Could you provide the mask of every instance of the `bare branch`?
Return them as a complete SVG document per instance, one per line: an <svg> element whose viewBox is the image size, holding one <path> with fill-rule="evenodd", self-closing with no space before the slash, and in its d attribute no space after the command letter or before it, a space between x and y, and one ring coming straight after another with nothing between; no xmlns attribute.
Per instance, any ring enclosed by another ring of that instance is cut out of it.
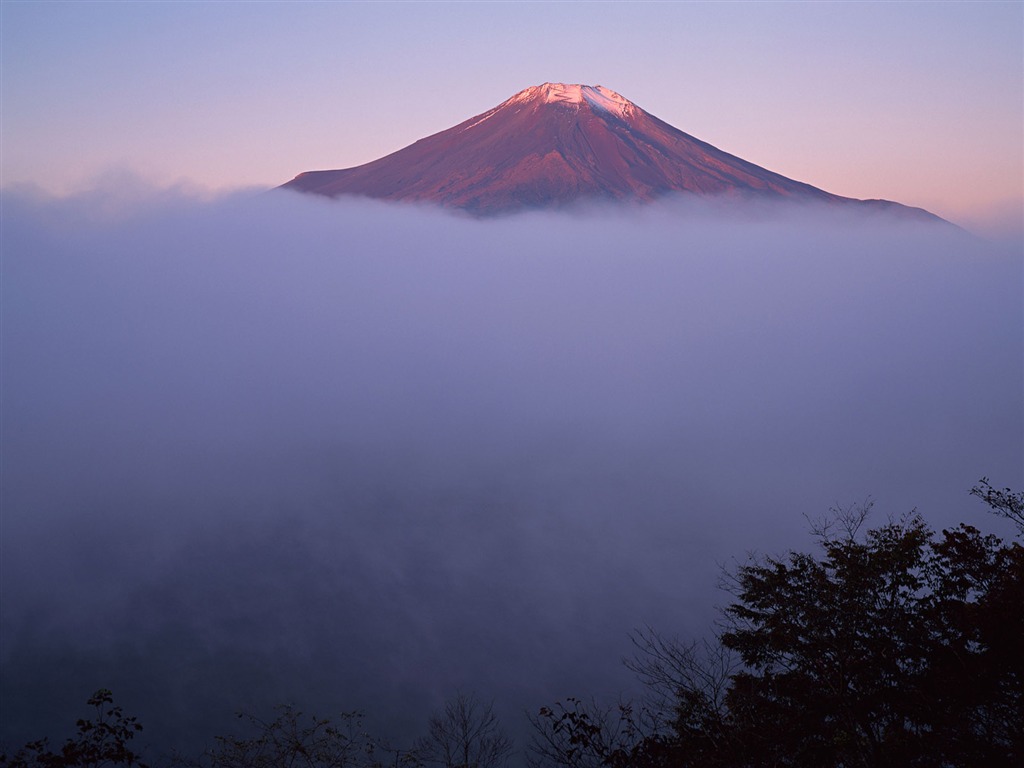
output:
<svg viewBox="0 0 1024 768"><path fill-rule="evenodd" d="M460 692L446 703L442 712L435 713L429 720L427 736L419 742L418 755L424 762L446 768L499 768L506 763L513 750L513 743L501 728L498 718L494 713L492 703L484 704L474 696Z"/></svg>

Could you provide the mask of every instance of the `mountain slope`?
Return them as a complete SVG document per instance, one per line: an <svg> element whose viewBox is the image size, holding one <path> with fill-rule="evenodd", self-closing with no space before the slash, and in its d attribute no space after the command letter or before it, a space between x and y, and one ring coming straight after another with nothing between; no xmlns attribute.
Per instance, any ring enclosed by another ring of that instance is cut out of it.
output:
<svg viewBox="0 0 1024 768"><path fill-rule="evenodd" d="M283 187L327 196L360 195L387 200L428 202L481 214L494 214L529 208L558 207L584 200L652 200L670 193L748 196L893 207L907 214L938 219L927 212L884 201L853 201L777 174L722 151L663 122L615 92L602 87L545 83L524 90L492 109L377 160L350 169L303 172Z"/></svg>

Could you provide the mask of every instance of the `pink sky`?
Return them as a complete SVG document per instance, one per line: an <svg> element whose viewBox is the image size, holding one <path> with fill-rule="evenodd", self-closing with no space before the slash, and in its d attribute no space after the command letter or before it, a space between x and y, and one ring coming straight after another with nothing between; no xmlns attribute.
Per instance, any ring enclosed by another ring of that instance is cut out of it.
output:
<svg viewBox="0 0 1024 768"><path fill-rule="evenodd" d="M161 185L182 181L212 190L278 185L304 170L360 165L486 110L521 89L547 80L607 85L679 129L764 167L841 195L898 200L987 231L1019 231L1024 185L1024 5L1017 2L919 3L26 3L2 4L2 185L33 184L57 194L81 189L105 174L130 172Z"/></svg>

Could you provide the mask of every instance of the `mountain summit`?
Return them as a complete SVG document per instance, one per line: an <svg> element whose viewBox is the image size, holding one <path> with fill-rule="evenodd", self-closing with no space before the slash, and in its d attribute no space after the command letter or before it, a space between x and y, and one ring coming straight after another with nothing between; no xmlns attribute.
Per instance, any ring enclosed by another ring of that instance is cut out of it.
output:
<svg viewBox="0 0 1024 768"><path fill-rule="evenodd" d="M559 207L586 200L653 200L671 193L800 200L886 208L905 215L939 220L925 211L882 200L861 201L834 195L805 183L795 181L724 152L669 125L609 88L576 84L547 83L525 89L490 110L379 159L354 168L303 172L282 187L326 196L357 195L387 200L428 202L484 215L527 209Z"/></svg>

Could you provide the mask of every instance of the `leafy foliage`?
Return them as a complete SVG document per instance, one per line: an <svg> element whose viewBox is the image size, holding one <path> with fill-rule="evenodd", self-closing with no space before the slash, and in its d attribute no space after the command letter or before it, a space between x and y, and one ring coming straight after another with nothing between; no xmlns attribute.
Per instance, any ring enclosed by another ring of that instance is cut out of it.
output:
<svg viewBox="0 0 1024 768"><path fill-rule="evenodd" d="M995 514L1006 518L1014 522L1024 535L1024 492L1015 492L1010 488L996 489L992 486L987 478L982 478L976 486L970 490L970 494L983 500Z"/></svg>
<svg viewBox="0 0 1024 768"><path fill-rule="evenodd" d="M652 692L636 716L631 707L621 708L618 722L607 709L582 708L577 700L543 709L534 721L543 762L579 768L610 768L804 766L811 768L910 766L1016 766L1024 764L1024 550L965 524L936 535L916 513L861 534L869 508L840 510L813 528L819 539L818 553L797 552L754 560L738 568L727 580L735 601L724 610L724 626L717 643L682 645L648 630L633 637L638 653L628 664ZM985 481L971 492L986 502L993 512L1019 523L1024 520L1024 494L994 489Z"/></svg>
<svg viewBox="0 0 1024 768"><path fill-rule="evenodd" d="M142 728L135 717L125 715L121 707L114 705L112 692L107 689L99 689L89 699L86 704L94 708L94 719L77 719L77 737L68 739L58 752L50 751L47 738L28 743L12 757L0 756L0 765L12 768L104 768L108 766L136 766L140 768L148 768L130 748L129 743Z"/></svg>
<svg viewBox="0 0 1024 768"><path fill-rule="evenodd" d="M871 530L863 540L849 537L823 539L823 557L798 553L742 567L737 574L737 601L725 611L730 625L721 639L724 646L738 652L746 668L735 675L726 701L735 726L742 734L745 756L774 754L800 765L928 765L959 764L1012 765L1020 752L1022 732L1009 718L1020 711L1022 677L1014 670L1015 659L1007 655L1006 621L1021 611L1000 597L997 609L991 598L1008 590L1018 594L1024 553L1018 545L1008 546L968 525L944 532L937 541L919 516ZM1017 632L1017 647L1024 647L1024 634Z"/></svg>
<svg viewBox="0 0 1024 768"><path fill-rule="evenodd" d="M552 707L542 707L537 716L531 719L534 729L534 739L530 749L529 762L533 768L543 768L547 766L566 766L570 768L618 768L630 765L649 740L641 737L641 728L631 705L622 704L612 707L602 707L594 702L587 702L571 697L564 703L558 702Z"/></svg>

